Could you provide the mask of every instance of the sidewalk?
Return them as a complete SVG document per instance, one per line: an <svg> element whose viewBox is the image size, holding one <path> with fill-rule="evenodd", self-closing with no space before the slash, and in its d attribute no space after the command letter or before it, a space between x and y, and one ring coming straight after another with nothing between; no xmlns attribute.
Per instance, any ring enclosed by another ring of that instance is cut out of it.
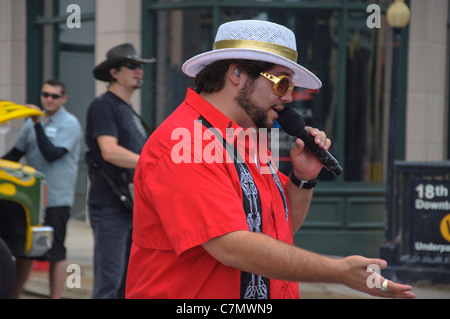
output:
<svg viewBox="0 0 450 319"><path fill-rule="evenodd" d="M93 282L93 239L92 230L85 220L71 218L68 223L66 238L67 260L68 265L74 264L79 266L81 274L80 288L68 288L66 284L62 296L67 299L90 299L92 294ZM25 291L39 295L49 296L48 273L48 267L39 264L34 267L24 288ZM68 277L74 274L73 270L67 273ZM73 283L75 281L69 281Z"/></svg>
<svg viewBox="0 0 450 319"><path fill-rule="evenodd" d="M90 299L92 291L93 275L92 263L93 259L93 240L92 231L85 221L71 218L69 221L67 232L66 245L68 252L67 261L68 265L75 264L79 266L81 271L81 277L80 288L68 288L66 284L63 294L63 298L72 299ZM300 284L300 294L302 299L371 299L375 297L347 288L346 286L334 284ZM418 299L450 299L450 285L435 286L422 284L420 285L413 285L413 290ZM25 286L25 290L39 295L48 296L49 292L48 285L48 272L34 268ZM69 270L68 278L75 272Z"/></svg>

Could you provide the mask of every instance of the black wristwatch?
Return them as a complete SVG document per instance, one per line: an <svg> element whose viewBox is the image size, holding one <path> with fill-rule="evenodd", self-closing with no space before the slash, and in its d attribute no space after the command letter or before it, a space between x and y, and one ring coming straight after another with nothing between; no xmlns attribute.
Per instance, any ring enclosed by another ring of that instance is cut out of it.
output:
<svg viewBox="0 0 450 319"><path fill-rule="evenodd" d="M293 172L291 172L289 176L290 179L293 184L302 189L311 189L315 187L317 183L317 179L310 180L308 181L304 181L297 178Z"/></svg>

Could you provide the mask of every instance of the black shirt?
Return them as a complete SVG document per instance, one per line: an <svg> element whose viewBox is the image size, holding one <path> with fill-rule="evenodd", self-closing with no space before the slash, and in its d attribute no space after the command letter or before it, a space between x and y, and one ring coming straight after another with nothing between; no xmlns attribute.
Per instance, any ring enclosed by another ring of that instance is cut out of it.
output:
<svg viewBox="0 0 450 319"><path fill-rule="evenodd" d="M113 180L117 180L120 172L124 169L105 161L102 157L97 140L100 135L106 135L116 137L119 145L135 153L140 154L148 136L142 124L140 119L134 112L131 106L110 91L109 91L94 99L90 105L87 114L85 137L85 142L90 152L95 160L107 173ZM98 174L93 174L91 169L89 174L91 185L88 197L88 205L117 205L120 201L111 189L107 182Z"/></svg>

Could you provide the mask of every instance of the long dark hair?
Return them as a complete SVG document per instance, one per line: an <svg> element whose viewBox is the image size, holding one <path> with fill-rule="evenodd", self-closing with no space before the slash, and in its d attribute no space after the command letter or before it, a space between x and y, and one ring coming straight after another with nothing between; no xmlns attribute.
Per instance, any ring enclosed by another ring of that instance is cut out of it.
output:
<svg viewBox="0 0 450 319"><path fill-rule="evenodd" d="M231 64L235 64L241 73L246 73L251 81L258 78L261 72L270 70L275 65L272 63L252 60L234 59L230 59L226 60L220 60L208 65L196 76L194 84L196 93L206 92L207 93L219 92L223 87L225 82L225 76Z"/></svg>

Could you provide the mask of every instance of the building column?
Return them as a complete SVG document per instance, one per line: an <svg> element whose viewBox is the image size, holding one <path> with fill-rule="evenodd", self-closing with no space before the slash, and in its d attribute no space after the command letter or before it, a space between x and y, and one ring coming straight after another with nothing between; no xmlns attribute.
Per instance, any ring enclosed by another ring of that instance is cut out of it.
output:
<svg viewBox="0 0 450 319"><path fill-rule="evenodd" d="M448 0L425 1L419 0L410 0L411 17L409 31L407 106L406 131L406 161L440 161L446 158L447 134L446 130L447 124L446 87L447 71L446 67L447 57L447 30Z"/></svg>
<svg viewBox="0 0 450 319"><path fill-rule="evenodd" d="M22 104L26 103L26 23L17 23L17 21L26 21L26 0L2 0L0 14L0 59L2 67L0 74L0 100L7 100ZM0 156L11 148L23 123L23 119L15 120L0 126Z"/></svg>
<svg viewBox="0 0 450 319"><path fill-rule="evenodd" d="M141 1L113 0L96 0L96 11L95 34L96 38L95 45L95 64L97 65L106 59L106 54L108 50L117 45L125 43L132 43L139 55L142 55L141 48L141 12L142 8ZM139 90L133 95L132 102L133 108L140 113L141 107L141 95ZM107 87L106 82L96 81L96 88L95 92L96 96L106 91Z"/></svg>

